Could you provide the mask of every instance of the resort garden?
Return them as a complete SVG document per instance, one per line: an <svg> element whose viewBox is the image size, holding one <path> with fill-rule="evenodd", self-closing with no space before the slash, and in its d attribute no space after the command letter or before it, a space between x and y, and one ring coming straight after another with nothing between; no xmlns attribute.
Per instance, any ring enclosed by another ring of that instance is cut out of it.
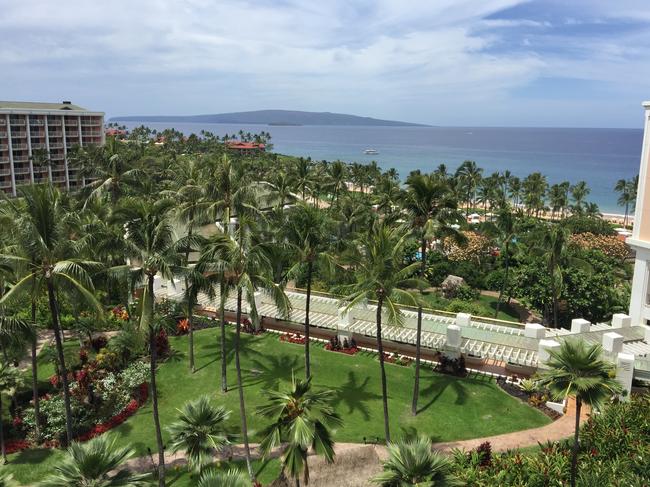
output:
<svg viewBox="0 0 650 487"><path fill-rule="evenodd" d="M402 324L400 306L409 305L420 314L427 309L462 311L517 321L536 314L548 326L561 326L578 316L601 322L628 305L630 272L627 248L585 200L589 190L579 183L568 187L561 202L540 173L520 181L508 173L484 177L474 163L464 163L453 176L442 165L430 174L412 173L402 185L395 172L368 166L294 158L271 153L235 154L221 138L207 133L189 137L167 130L155 145L152 132L140 127L125 141L110 138L104 147L79 149L69 161L89 182L82 191L70 195L48 185L24 187L19 198L0 202L0 342L1 482L29 485L249 485L253 482L309 483L308 452L330 463L336 459L337 444L388 444L387 459L373 481L381 485L431 485L444 480L472 485L542 485L622 479L627 486L648 475L647 399L635 397L630 404L610 404L620 391L598 349L577 342L553 355L548 371L519 386L517 395L489 376L422 360L419 339L411 358L383 353L382 326ZM537 406L540 397L562 399L567 395L599 414L583 425L583 440L544 445L539 451L492 453L488 444L475 451L444 456L431 450L432 443L478 438L543 426L553 421ZM377 350L357 349L354 343L325 342L310 338L310 296L320 290L339 296L342 307L376 302ZM301 288L308 296L302 333L285 336L265 330L253 303L256 291L271 295L277 309L290 316L286 288ZM198 296L235 296L237 308L226 315L225 300L219 300L217 317L202 314ZM170 302L155 294L158 276L183 284L182 300ZM470 225L464 215L479 208L486 214L478 225ZM269 134L241 134L238 139L269 142ZM632 440L626 443L612 425L621 424ZM449 274L463 279L453 286L444 284ZM598 468L606 453L617 460ZM405 466L397 460L406 454L414 462ZM183 461L169 465L175 453Z"/></svg>

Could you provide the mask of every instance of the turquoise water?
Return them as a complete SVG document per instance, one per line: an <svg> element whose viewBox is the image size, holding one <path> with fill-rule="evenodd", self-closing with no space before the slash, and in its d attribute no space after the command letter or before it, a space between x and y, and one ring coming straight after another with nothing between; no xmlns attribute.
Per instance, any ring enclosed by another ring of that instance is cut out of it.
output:
<svg viewBox="0 0 650 487"><path fill-rule="evenodd" d="M591 189L589 200L597 203L603 212L622 212L616 203L617 195L612 189L618 179L632 177L638 173L643 133L641 129L511 128L463 127L354 127L332 126L281 126L179 123L158 123L148 122L147 126L160 130L171 126L187 134L208 130L218 135L235 134L240 130L253 133L263 130L271 133L274 151L297 156L310 157L315 160L340 160L365 163L375 160L384 170L393 167L404 177L412 170L431 171L441 163L445 163L451 172L466 159L475 160L487 176L495 171L509 170L515 175L523 177L537 170L546 175L550 183L586 181ZM366 155L362 152L369 147L378 150L380 154ZM141 124L127 123L131 127Z"/></svg>

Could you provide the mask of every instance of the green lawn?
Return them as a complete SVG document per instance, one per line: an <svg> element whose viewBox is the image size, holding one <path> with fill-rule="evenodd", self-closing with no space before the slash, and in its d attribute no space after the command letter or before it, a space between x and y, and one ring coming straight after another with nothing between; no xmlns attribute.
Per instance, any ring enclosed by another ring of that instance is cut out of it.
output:
<svg viewBox="0 0 650 487"><path fill-rule="evenodd" d="M494 313L496 309L497 298L492 296L480 295L477 300L467 302L469 305L480 308L480 315L489 318L494 318ZM443 297L437 292L429 292L422 294L425 300L431 308L446 311L451 301ZM502 302L497 318L504 321L519 322L519 316L515 309L506 303Z"/></svg>
<svg viewBox="0 0 650 487"><path fill-rule="evenodd" d="M257 480L264 485L270 484L279 477L281 466L278 458L266 460L257 460L253 461L253 467ZM198 476L191 474L184 468L177 468L167 470L166 483L168 487L194 487L198 481ZM246 466L245 462L233 462L231 463L223 462L214 466L222 470L236 469L246 473Z"/></svg>
<svg viewBox="0 0 650 487"><path fill-rule="evenodd" d="M435 373L429 369L423 369L421 382L420 413L415 418L410 414L413 368L387 364L391 429L393 438L416 431L431 437L433 441L449 441L492 435L540 426L550 421L545 415L513 398L498 388L490 378L479 376L461 379ZM324 350L321 345L315 343L312 347L312 370L316 389L329 388L335 390L336 406L345 424L333 433L338 442L362 442L364 437L383 437L383 425L378 362L374 354L364 353L353 357ZM163 428L176 418L178 408L186 401L206 393L218 404L223 404L233 412L228 425L233 433L238 433L240 424L233 354L227 355L230 391L224 395L220 391L220 354L217 328L196 332L195 344L197 365L196 374L189 374L187 364L187 337L171 338L172 345L178 352L175 357L160 365L158 376L160 415ZM242 365L251 441L259 441L259 431L265 424L264 420L254 413L256 407L265 402L264 389L273 389L290 381L292 372L299 375L304 373L303 346L279 342L277 335L269 333L261 336L243 335ZM119 443L132 446L138 455L147 454L147 448L156 449L150 402L131 418L114 430L119 436ZM41 478L58 459L60 452L37 450L11 455L9 467L21 482L30 482Z"/></svg>

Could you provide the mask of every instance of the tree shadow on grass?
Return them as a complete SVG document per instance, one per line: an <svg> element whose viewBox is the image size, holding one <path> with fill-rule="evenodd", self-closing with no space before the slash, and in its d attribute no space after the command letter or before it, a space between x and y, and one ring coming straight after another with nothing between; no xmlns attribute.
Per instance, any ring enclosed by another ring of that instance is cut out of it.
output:
<svg viewBox="0 0 650 487"><path fill-rule="evenodd" d="M461 379L452 376L442 375L434 375L430 377L431 381L427 387L420 390L420 398L431 395L427 403L422 406L418 409L418 414L430 408L440 397L449 386L451 386L456 394L455 404L460 405L465 404L467 397L467 393Z"/></svg>
<svg viewBox="0 0 650 487"><path fill-rule="evenodd" d="M10 458L10 464L39 464L47 460L50 456L54 454L55 450L51 449L35 448L37 449L29 449L21 451L14 456Z"/></svg>
<svg viewBox="0 0 650 487"><path fill-rule="evenodd" d="M276 390L278 389L280 382L286 382L290 381L293 375L298 376L304 368L304 364L302 364L300 358L296 355L283 354L279 355L263 356L256 354L259 358L253 358L250 362L250 368L246 370L247 374L243 381L243 386L246 387L261 384L263 389Z"/></svg>
<svg viewBox="0 0 650 487"><path fill-rule="evenodd" d="M347 381L336 389L336 394L333 403L335 408L338 408L340 404L347 406L349 415L358 410L366 420L370 420L370 409L366 403L381 399L381 395L368 391L367 386L370 379L368 376L360 383L354 371L348 371Z"/></svg>

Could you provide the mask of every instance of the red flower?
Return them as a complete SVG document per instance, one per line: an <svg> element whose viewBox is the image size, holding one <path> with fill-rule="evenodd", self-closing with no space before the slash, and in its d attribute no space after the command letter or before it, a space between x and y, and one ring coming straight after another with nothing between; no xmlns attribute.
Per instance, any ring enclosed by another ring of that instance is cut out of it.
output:
<svg viewBox="0 0 650 487"><path fill-rule="evenodd" d="M56 375L52 375L49 379L49 381L53 387L58 387L59 381L60 380L59 376L55 374Z"/></svg>
<svg viewBox="0 0 650 487"><path fill-rule="evenodd" d="M12 422L14 427L16 428L20 427L23 423L23 419L18 416L17 416L15 417L14 417Z"/></svg>

